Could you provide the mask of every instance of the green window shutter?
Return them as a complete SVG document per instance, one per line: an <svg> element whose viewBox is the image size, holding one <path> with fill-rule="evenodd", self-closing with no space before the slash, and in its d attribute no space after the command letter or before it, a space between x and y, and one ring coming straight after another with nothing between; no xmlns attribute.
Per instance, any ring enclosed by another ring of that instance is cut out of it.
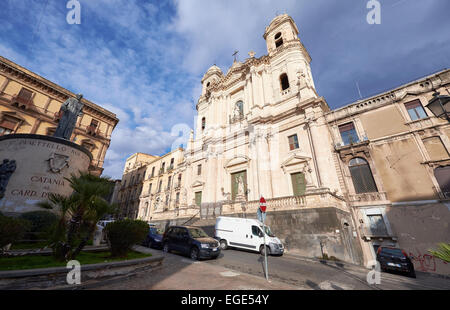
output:
<svg viewBox="0 0 450 310"><path fill-rule="evenodd" d="M305 194L306 186L305 177L303 173L293 173L295 174L291 174L292 185L293 187L294 196L301 196Z"/></svg>

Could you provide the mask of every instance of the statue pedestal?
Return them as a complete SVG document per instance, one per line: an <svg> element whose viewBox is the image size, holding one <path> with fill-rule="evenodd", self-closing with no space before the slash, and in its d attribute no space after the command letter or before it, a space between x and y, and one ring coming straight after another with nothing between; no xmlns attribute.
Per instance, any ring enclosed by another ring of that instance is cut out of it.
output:
<svg viewBox="0 0 450 310"><path fill-rule="evenodd" d="M36 203L47 199L49 193L59 194L67 196L73 193L69 183L65 178L70 178L71 174L77 175L81 172L87 172L92 158L91 153L81 146L67 140L48 136L29 134L12 134L0 137L0 165L4 160L15 161L15 170L9 173L0 168L0 181L2 185L3 196L0 200L0 212L13 215L31 211L42 210Z"/></svg>

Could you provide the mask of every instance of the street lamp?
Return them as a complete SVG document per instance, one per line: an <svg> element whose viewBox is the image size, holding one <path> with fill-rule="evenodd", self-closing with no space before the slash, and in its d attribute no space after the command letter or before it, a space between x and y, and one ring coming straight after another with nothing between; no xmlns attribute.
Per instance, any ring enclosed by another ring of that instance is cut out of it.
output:
<svg viewBox="0 0 450 310"><path fill-rule="evenodd" d="M439 92L434 92L433 97L426 106L436 117L440 118L444 118L448 120L450 123L450 106L448 103L450 100L450 96L442 95L441 96Z"/></svg>

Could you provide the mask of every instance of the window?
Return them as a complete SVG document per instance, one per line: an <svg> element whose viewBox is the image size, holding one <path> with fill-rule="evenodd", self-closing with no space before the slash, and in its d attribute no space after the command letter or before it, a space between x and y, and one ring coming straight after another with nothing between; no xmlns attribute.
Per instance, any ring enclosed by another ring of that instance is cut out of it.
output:
<svg viewBox="0 0 450 310"><path fill-rule="evenodd" d="M281 88L283 91L289 88L289 82L288 77L286 73L283 73L280 77Z"/></svg>
<svg viewBox="0 0 450 310"><path fill-rule="evenodd" d="M12 130L7 128L1 127L0 128L0 136L5 135L11 134L12 132Z"/></svg>
<svg viewBox="0 0 450 310"><path fill-rule="evenodd" d="M167 189L170 189L172 177L173 176L169 176L168 180Z"/></svg>
<svg viewBox="0 0 450 310"><path fill-rule="evenodd" d="M152 187L152 183L149 184L148 194L151 194Z"/></svg>
<svg viewBox="0 0 450 310"><path fill-rule="evenodd" d="M178 205L179 202L180 194L178 191L176 194L176 202Z"/></svg>
<svg viewBox="0 0 450 310"><path fill-rule="evenodd" d="M444 196L445 199L450 198L450 166L442 166L444 167L439 167L435 169L434 173L437 181Z"/></svg>
<svg viewBox="0 0 450 310"><path fill-rule="evenodd" d="M210 82L208 82L206 86L207 87L211 86L210 85Z"/></svg>
<svg viewBox="0 0 450 310"><path fill-rule="evenodd" d="M198 165L197 168L197 175L201 175L201 165Z"/></svg>
<svg viewBox="0 0 450 310"><path fill-rule="evenodd" d="M160 174L164 173L165 167L165 163L162 163L161 170L160 169Z"/></svg>
<svg viewBox="0 0 450 310"><path fill-rule="evenodd" d="M132 176L130 184L131 186L135 183L133 183L134 179L134 176Z"/></svg>
<svg viewBox="0 0 450 310"><path fill-rule="evenodd" d="M405 102L405 107L407 110L410 117L412 121L428 117L424 110L419 99L416 99L416 100L406 103Z"/></svg>
<svg viewBox="0 0 450 310"><path fill-rule="evenodd" d="M349 161L349 168L351 175L356 194L362 193L373 192L377 192L377 188L369 166L368 162L362 158L355 158Z"/></svg>
<svg viewBox="0 0 450 310"><path fill-rule="evenodd" d="M17 122L11 119L5 117L1 120L0 125L0 136L9 134L13 133L17 125Z"/></svg>
<svg viewBox="0 0 450 310"><path fill-rule="evenodd" d="M145 215L143 216L147 217L148 211L148 202L146 202L145 205Z"/></svg>
<svg viewBox="0 0 450 310"><path fill-rule="evenodd" d="M159 184L158 191L159 193L161 191L162 187L162 179Z"/></svg>
<svg viewBox="0 0 450 310"><path fill-rule="evenodd" d="M171 158L169 169L173 169L174 167L174 158Z"/></svg>
<svg viewBox="0 0 450 310"><path fill-rule="evenodd" d="M298 149L299 147L298 141L297 134L295 134L288 137L289 142L289 146L290 150Z"/></svg>
<svg viewBox="0 0 450 310"><path fill-rule="evenodd" d="M341 136L344 145L347 145L359 142L359 139L355 128L354 127L353 123L349 123L342 125L338 126Z"/></svg>
<svg viewBox="0 0 450 310"><path fill-rule="evenodd" d="M205 129L206 125L206 120L204 116L202 119L202 125L201 126L203 131Z"/></svg>
<svg viewBox="0 0 450 310"><path fill-rule="evenodd" d="M283 44L283 40L281 36L281 32L280 32L276 34L274 38L275 39L275 43L276 47L277 48Z"/></svg>
<svg viewBox="0 0 450 310"><path fill-rule="evenodd" d="M379 215L367 215L369 222L370 230L373 235L380 236L384 236L388 235L385 223L381 214L377 214Z"/></svg>
<svg viewBox="0 0 450 310"><path fill-rule="evenodd" d="M178 181L177 186L180 187L181 186L182 174L179 174L178 177Z"/></svg>
<svg viewBox="0 0 450 310"><path fill-rule="evenodd" d="M201 191L199 192L195 192L195 202L197 206L201 206L202 197L202 193Z"/></svg>
<svg viewBox="0 0 450 310"><path fill-rule="evenodd" d="M151 174L151 178L154 177L155 167L153 167L152 170Z"/></svg>
<svg viewBox="0 0 450 310"><path fill-rule="evenodd" d="M97 134L98 129L99 121L92 119L90 124L87 128L87 133L94 136Z"/></svg>
<svg viewBox="0 0 450 310"><path fill-rule="evenodd" d="M262 231L256 226L252 225L252 234L255 236L263 236Z"/></svg>

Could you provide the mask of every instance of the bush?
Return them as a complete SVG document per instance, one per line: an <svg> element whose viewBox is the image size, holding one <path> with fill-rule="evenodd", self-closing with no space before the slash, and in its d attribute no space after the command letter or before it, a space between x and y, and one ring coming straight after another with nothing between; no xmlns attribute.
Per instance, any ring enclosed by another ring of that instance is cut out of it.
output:
<svg viewBox="0 0 450 310"><path fill-rule="evenodd" d="M28 220L31 224L29 231L31 233L27 235L27 239L46 239L51 228L57 223L58 219L57 215L51 212L47 211L31 211L33 212L28 212L21 215L21 219Z"/></svg>
<svg viewBox="0 0 450 310"><path fill-rule="evenodd" d="M0 216L0 250L7 245L21 239L27 230L30 226L30 222L19 218L15 218L4 216Z"/></svg>
<svg viewBox="0 0 450 310"><path fill-rule="evenodd" d="M111 251L113 257L123 257L127 255L131 248L134 244L139 243L144 240L148 233L149 229L149 225L145 221L137 220L126 219L113 222L106 225L105 230L109 243Z"/></svg>

